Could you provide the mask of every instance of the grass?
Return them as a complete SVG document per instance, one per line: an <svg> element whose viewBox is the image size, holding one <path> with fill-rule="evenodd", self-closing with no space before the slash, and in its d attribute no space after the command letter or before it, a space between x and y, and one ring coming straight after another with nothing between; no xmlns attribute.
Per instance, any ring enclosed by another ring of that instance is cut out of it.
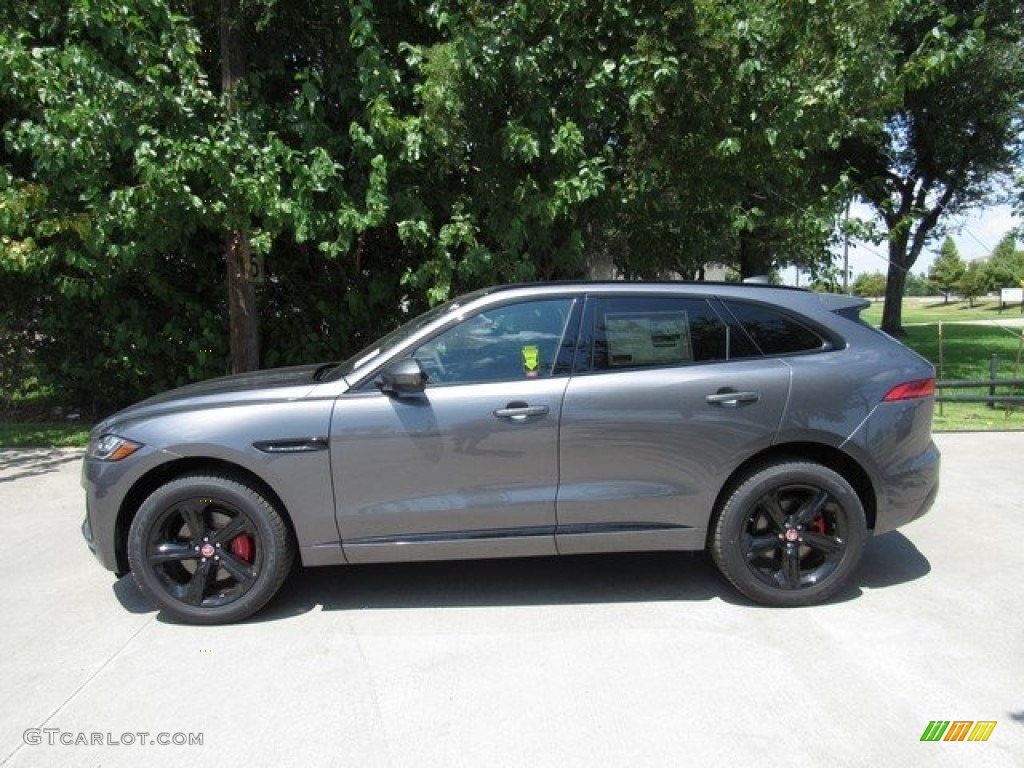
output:
<svg viewBox="0 0 1024 768"><path fill-rule="evenodd" d="M902 339L904 343L935 364L940 380L951 380L988 378L991 371L991 359L994 354L998 359L996 372L998 377L1005 378L1013 376L1021 350L1021 329L982 325L943 324L940 350L939 325L906 326L907 336ZM1018 374L1024 373L1024 365Z"/></svg>
<svg viewBox="0 0 1024 768"><path fill-rule="evenodd" d="M913 324L977 321L983 320L996 322L1000 320L1022 318L1019 306L1012 306L1000 311L998 300L990 297L977 300L973 308L955 299L945 303L932 297L926 298L906 298L903 304L902 318L904 325ZM877 326L881 324L883 305L881 301L873 301L871 306L861 314L862 318Z"/></svg>
<svg viewBox="0 0 1024 768"><path fill-rule="evenodd" d="M1024 430L1024 411L1019 406L1015 409L1007 410L1001 407L990 409L985 404L965 403L944 403L936 403L933 421L933 432L990 431Z"/></svg>
<svg viewBox="0 0 1024 768"><path fill-rule="evenodd" d="M90 426L88 420L60 420L66 410L60 407L52 391L41 387L34 378L28 378L14 393L0 402L0 448L86 447Z"/></svg>
<svg viewBox="0 0 1024 768"><path fill-rule="evenodd" d="M1024 328L1001 325L1001 321L1021 318L1020 307L1012 307L1000 312L997 300L989 298L978 300L973 308L958 301L945 303L940 300L907 298L903 306L903 322L907 334L901 341L933 363L941 380L988 379L993 355L998 359L996 374L998 378L1016 378L1024 376ZM991 407L983 403L940 402L936 404L934 427L936 431L971 431L1024 429L1024 407ZM882 303L876 302L860 315L867 321L877 325L881 323ZM948 389L944 394L989 394L986 387L974 389ZM1004 394L1012 391L1004 387L996 391ZM1016 388L1014 394L1024 394L1024 388ZM942 331L940 356L939 323Z"/></svg>
<svg viewBox="0 0 1024 768"><path fill-rule="evenodd" d="M68 447L80 448L85 446L88 440L89 426L80 424L56 422L11 422L9 423L0 423L0 447L5 448Z"/></svg>
<svg viewBox="0 0 1024 768"><path fill-rule="evenodd" d="M938 324L906 327L908 336L902 340L936 365L940 380L988 379L991 375L992 357L996 357L996 378L1019 378L1024 375L1024 343L1020 334L1024 329L984 325L942 324L941 356ZM940 402L936 404L935 431L962 431L1024 429L1024 408L1019 404L1006 408L999 406L993 408L984 403L966 403ZM971 389L960 388L944 390L944 394L988 394L988 387ZM997 393L1024 394L1024 387L1009 388L1005 386L997 389Z"/></svg>

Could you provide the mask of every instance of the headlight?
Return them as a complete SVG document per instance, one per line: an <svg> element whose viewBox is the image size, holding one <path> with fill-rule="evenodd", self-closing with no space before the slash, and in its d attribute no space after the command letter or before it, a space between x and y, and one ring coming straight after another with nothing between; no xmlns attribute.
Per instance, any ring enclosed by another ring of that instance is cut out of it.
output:
<svg viewBox="0 0 1024 768"><path fill-rule="evenodd" d="M88 456L96 460L113 462L120 461L130 456L144 446L140 444L116 435L106 434L90 443L87 452Z"/></svg>

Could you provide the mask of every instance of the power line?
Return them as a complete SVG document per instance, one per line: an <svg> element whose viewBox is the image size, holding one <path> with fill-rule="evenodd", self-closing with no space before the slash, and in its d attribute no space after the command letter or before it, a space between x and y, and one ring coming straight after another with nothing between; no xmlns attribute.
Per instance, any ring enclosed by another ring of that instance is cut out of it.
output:
<svg viewBox="0 0 1024 768"><path fill-rule="evenodd" d="M987 254L991 254L993 248L989 247L986 243L982 242L970 229L965 226L961 229L968 235L979 245L984 249Z"/></svg>

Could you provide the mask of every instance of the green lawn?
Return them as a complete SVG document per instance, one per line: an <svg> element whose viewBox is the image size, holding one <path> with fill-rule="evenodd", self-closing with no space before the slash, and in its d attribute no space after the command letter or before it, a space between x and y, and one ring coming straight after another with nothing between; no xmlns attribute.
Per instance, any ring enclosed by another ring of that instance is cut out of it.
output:
<svg viewBox="0 0 1024 768"><path fill-rule="evenodd" d="M931 299L924 300L911 298L904 301L903 320L907 335L901 341L936 365L940 381L989 378L992 355L997 357L997 378L1018 378L1024 376L1024 343L1022 337L1023 328L1000 325L1000 321L1021 318L1018 306L999 312L998 302L990 298L978 301L973 309L956 300L947 304ZM1024 406L990 408L987 404L942 402L936 404L935 429L941 431L1024 429ZM882 303L876 302L860 316L877 326L881 321ZM987 394L987 388L972 389L948 389L945 394ZM1017 388L1015 394L1024 394L1024 388ZM1011 390L1003 388L997 391L1005 394ZM941 322L941 356L939 331ZM984 324L968 324L986 320Z"/></svg>
<svg viewBox="0 0 1024 768"><path fill-rule="evenodd" d="M61 420L63 405L50 389L42 387L35 378L28 378L15 390L14 394L0 402L0 448L71 447L83 447L87 444L90 425L87 420Z"/></svg>
<svg viewBox="0 0 1024 768"><path fill-rule="evenodd" d="M938 371L939 378L943 380L988 378L990 372L991 359L994 354L998 358L997 375L1003 378L1013 377L1015 369L1019 370L1016 376L1024 375L1023 359L1021 359L1021 333L1024 329L998 327L986 325L965 325L942 323L940 344L939 324L906 326L907 336L902 339L904 343L935 364Z"/></svg>
<svg viewBox="0 0 1024 768"><path fill-rule="evenodd" d="M58 423L50 422L36 423L14 422L12 423L0 423L0 448L65 447L84 447L88 441L89 426L77 423Z"/></svg>
<svg viewBox="0 0 1024 768"><path fill-rule="evenodd" d="M984 404L964 403L936 403L933 424L933 431L938 432L1024 430L1024 410L1019 406L1014 409L1007 410L1002 407L991 409Z"/></svg>
<svg viewBox="0 0 1024 768"><path fill-rule="evenodd" d="M1020 306L1012 306L1000 311L998 300L990 297L977 300L973 308L955 299L946 303L933 298L908 298L904 300L902 317L904 325L926 323L976 321L980 320L997 321L1006 318L1021 318ZM883 303L879 300L872 302L871 307L864 311L860 317L877 326L881 324Z"/></svg>

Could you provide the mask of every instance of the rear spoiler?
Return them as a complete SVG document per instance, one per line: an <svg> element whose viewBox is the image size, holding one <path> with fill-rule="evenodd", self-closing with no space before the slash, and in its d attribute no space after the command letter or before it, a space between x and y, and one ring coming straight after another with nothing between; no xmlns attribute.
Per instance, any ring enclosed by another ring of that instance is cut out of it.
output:
<svg viewBox="0 0 1024 768"><path fill-rule="evenodd" d="M855 321L859 319L859 313L870 306L870 302L866 299L854 296L822 293L819 297L824 307L828 310L836 314Z"/></svg>

